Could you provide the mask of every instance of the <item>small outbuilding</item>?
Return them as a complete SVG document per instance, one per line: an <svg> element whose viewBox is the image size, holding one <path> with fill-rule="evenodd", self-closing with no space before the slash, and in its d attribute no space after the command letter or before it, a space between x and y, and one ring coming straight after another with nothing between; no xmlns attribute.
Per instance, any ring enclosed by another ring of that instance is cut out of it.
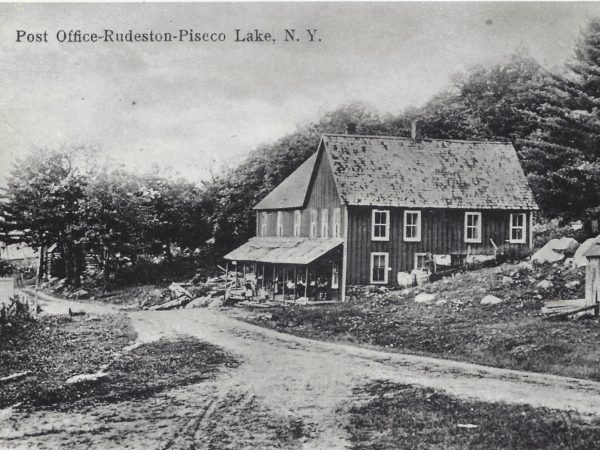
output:
<svg viewBox="0 0 600 450"><path fill-rule="evenodd" d="M595 315L599 315L600 303L600 243L597 239L591 247L584 254L587 260L586 269L585 301L585 306L590 308L595 305L593 309Z"/></svg>

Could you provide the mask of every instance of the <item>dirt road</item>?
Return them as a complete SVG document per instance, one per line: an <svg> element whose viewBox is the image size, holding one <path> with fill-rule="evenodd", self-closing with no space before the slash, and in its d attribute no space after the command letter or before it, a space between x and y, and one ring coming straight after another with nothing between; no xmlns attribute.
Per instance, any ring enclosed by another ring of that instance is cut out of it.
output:
<svg viewBox="0 0 600 450"><path fill-rule="evenodd" d="M53 447L132 448L289 448L276 440L278 423L297 424L305 438L294 446L307 449L328 449L345 448L348 442L343 426L353 388L374 379L383 379L438 388L463 398L518 403L561 409L573 409L585 414L600 414L600 383L553 376L519 372L422 357L386 353L357 347L314 341L278 333L241 322L214 309L129 313L141 342L148 342L164 337L186 334L221 346L235 354L243 364L219 375L216 380L171 391L157 398L100 406L70 413L46 412L27 415L5 412L0 419L0 447L33 448ZM272 429L264 424L273 424Z"/></svg>

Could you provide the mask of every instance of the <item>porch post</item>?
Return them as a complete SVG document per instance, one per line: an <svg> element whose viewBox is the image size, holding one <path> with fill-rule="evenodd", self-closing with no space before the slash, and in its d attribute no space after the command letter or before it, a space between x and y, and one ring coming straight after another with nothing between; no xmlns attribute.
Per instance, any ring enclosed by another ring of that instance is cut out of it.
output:
<svg viewBox="0 0 600 450"><path fill-rule="evenodd" d="M296 265L293 266L294 270L294 290L293 294L294 302L296 299L296 291L297 287L296 286L297 282L297 278Z"/></svg>
<svg viewBox="0 0 600 450"><path fill-rule="evenodd" d="M284 291L282 292L283 296L283 300L285 301L285 294L287 278L287 267L285 264L283 267L282 290Z"/></svg>
<svg viewBox="0 0 600 450"><path fill-rule="evenodd" d="M226 272L225 283L225 287L224 300L227 300L228 297L227 296L228 291L227 287L228 281L228 262L227 260L226 267Z"/></svg>
<svg viewBox="0 0 600 450"><path fill-rule="evenodd" d="M234 286L236 290L238 287L238 263L239 262L235 261L236 264L234 265L235 269L235 284ZM233 263L232 264L233 266Z"/></svg>
<svg viewBox="0 0 600 450"><path fill-rule="evenodd" d="M304 297L308 299L307 295L308 285L308 265L306 266L305 279L305 288Z"/></svg>
<svg viewBox="0 0 600 450"><path fill-rule="evenodd" d="M346 291L347 271L348 240L348 206L343 206L344 214L344 237L342 261L341 274L341 301L345 302Z"/></svg>
<svg viewBox="0 0 600 450"><path fill-rule="evenodd" d="M276 272L275 264L273 264L273 274L272 278L273 294L273 300L275 301L276 284L275 278Z"/></svg>

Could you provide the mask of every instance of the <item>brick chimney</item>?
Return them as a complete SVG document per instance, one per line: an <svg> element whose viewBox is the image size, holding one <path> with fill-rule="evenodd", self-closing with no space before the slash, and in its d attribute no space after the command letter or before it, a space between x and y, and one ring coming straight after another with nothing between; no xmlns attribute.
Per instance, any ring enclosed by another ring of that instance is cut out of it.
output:
<svg viewBox="0 0 600 450"><path fill-rule="evenodd" d="M349 122L346 124L347 130L346 128L346 133L350 135L352 134L356 134L357 126L357 124L353 122Z"/></svg>

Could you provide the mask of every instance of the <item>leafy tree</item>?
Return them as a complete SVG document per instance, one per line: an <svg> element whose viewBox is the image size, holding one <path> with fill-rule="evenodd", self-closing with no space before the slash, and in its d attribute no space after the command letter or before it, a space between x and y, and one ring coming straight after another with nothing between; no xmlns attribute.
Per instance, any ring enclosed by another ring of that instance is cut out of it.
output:
<svg viewBox="0 0 600 450"><path fill-rule="evenodd" d="M171 245L175 244L187 248L194 249L210 237L204 212L202 208L202 200L200 188L191 182L182 179L170 180L153 175L149 175L140 179L141 189L141 197L145 220L142 224L142 230L147 250L153 254L160 254L165 253L168 259L171 259Z"/></svg>
<svg viewBox="0 0 600 450"><path fill-rule="evenodd" d="M128 173L119 170L109 171L104 168L97 171L94 175L90 175L85 191L85 199L80 204L82 236L81 241L87 251L98 256L101 262L105 287L108 287L110 278L116 271L118 258L126 256L132 259L143 249L144 245L142 238L142 224L148 219L143 208L143 190L139 179Z"/></svg>
<svg viewBox="0 0 600 450"><path fill-rule="evenodd" d="M6 194L7 205L6 210L10 211L15 227L23 232L20 239L33 247L57 244L65 265L65 271L69 283L79 287L83 266L80 242L83 231L80 225L80 203L83 199L86 183L85 178L73 163L77 148L52 151L37 151L18 161L9 179Z"/></svg>

